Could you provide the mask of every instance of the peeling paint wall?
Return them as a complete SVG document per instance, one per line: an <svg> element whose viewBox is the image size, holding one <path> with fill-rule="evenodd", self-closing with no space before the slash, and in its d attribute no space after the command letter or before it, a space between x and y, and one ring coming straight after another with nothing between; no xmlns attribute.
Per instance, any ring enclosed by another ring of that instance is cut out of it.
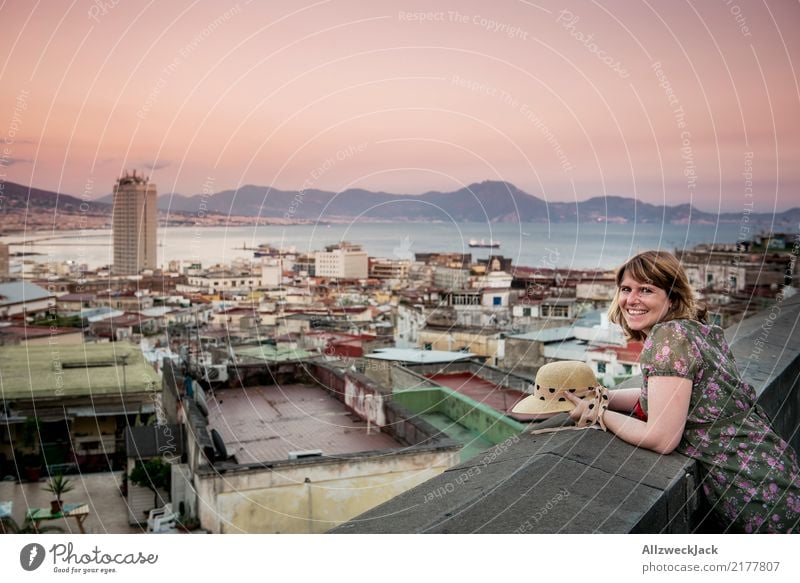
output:
<svg viewBox="0 0 800 583"><path fill-rule="evenodd" d="M362 418L375 425L382 427L386 425L386 421L384 413L383 396L377 391L369 388L362 383L348 375L345 379L345 396L344 401L347 406L351 408Z"/></svg>

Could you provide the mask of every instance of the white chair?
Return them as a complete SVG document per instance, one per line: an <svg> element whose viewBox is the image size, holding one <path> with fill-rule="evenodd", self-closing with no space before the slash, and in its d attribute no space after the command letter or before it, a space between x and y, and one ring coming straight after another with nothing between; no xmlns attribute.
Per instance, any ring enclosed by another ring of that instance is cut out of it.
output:
<svg viewBox="0 0 800 583"><path fill-rule="evenodd" d="M152 533L174 533L178 531L176 527L178 518L178 514L173 511L171 504L167 503L164 507L150 510L147 521L147 532Z"/></svg>

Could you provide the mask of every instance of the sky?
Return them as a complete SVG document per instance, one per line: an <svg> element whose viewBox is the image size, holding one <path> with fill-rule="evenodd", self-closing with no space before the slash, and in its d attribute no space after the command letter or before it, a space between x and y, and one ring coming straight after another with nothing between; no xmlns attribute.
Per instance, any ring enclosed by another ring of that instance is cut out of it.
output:
<svg viewBox="0 0 800 583"><path fill-rule="evenodd" d="M254 183L286 190L359 188L403 194L454 190L483 180L503 180L548 201L578 201L601 195L628 196L653 204L691 203L703 211L774 212L800 205L800 91L798 87L800 3L794 0L764 2L623 0L540 2L518 0L478 1L193 1L43 0L0 3L0 179L89 198L107 195L122 171L136 169L150 176L161 193L206 194Z"/></svg>

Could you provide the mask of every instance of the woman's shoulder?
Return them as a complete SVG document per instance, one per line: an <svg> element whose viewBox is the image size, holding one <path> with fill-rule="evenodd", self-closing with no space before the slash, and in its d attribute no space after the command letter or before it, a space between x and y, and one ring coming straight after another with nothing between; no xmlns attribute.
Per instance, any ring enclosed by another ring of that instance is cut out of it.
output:
<svg viewBox="0 0 800 583"><path fill-rule="evenodd" d="M653 330L664 328L678 329L706 334L717 328L717 326L696 320L683 318L677 318L675 319L665 320L654 325Z"/></svg>
<svg viewBox="0 0 800 583"><path fill-rule="evenodd" d="M706 337L718 330L718 327L702 322L696 320L679 318L663 321L658 323L651 328L650 338L663 337L678 337L690 339L698 337Z"/></svg>

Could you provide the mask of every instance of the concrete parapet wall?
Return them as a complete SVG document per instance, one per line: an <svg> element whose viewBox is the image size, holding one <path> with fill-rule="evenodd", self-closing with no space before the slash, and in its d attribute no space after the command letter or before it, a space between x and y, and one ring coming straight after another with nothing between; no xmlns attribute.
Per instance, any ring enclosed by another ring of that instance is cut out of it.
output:
<svg viewBox="0 0 800 583"><path fill-rule="evenodd" d="M800 451L800 294L778 301L770 307L726 330L726 335L744 380L754 387L758 395L758 402L768 414L777 433L791 444L796 451Z"/></svg>
<svg viewBox="0 0 800 583"><path fill-rule="evenodd" d="M440 473L458 460L456 448L421 448L396 453L391 456L369 455L353 455L300 463L277 463L263 468L237 467L223 467L199 472L195 477L195 485L200 500L199 511L201 524L213 533L320 533Z"/></svg>

